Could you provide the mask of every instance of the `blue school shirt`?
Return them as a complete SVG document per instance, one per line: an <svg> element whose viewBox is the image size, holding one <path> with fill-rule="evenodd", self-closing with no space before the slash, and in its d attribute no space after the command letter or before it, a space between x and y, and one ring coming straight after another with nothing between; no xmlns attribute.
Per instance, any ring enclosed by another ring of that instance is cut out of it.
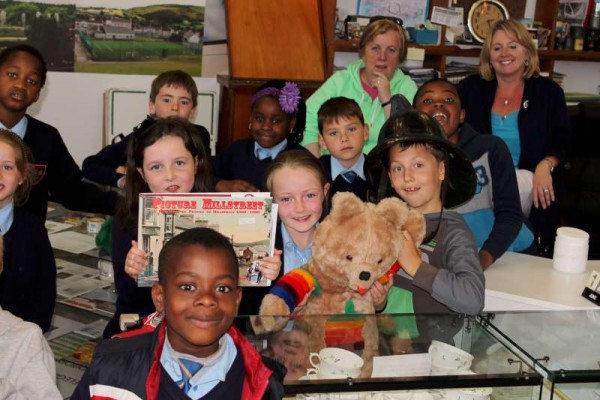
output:
<svg viewBox="0 0 600 400"><path fill-rule="evenodd" d="M14 217L14 203L11 203L0 210L0 235L5 235L9 230L12 225Z"/></svg>
<svg viewBox="0 0 600 400"><path fill-rule="evenodd" d="M268 158L274 159L280 152L286 148L288 140L284 139L283 141L274 146L270 148L265 148L261 146L255 140L254 145L254 153L257 158L261 160Z"/></svg>
<svg viewBox="0 0 600 400"><path fill-rule="evenodd" d="M281 225L281 231L283 244L284 270L284 274L302 266L307 263L312 257L312 242L304 249L299 249L293 241L288 232L283 222Z"/></svg>
<svg viewBox="0 0 600 400"><path fill-rule="evenodd" d="M333 156L330 158L331 162L331 180L334 181L342 172L352 171L356 173L358 177L363 178L361 179L366 180L364 172L364 161L365 159L364 154L361 154L359 159L356 162L351 168L347 169Z"/></svg>
<svg viewBox="0 0 600 400"><path fill-rule="evenodd" d="M24 117L16 124L11 128L7 128L5 125L0 122L0 128L6 129L11 131L16 134L22 139L23 139L27 130L28 124L28 120L26 116L22 116Z"/></svg>
<svg viewBox="0 0 600 400"><path fill-rule="evenodd" d="M186 393L192 400L198 400L211 391L218 384L225 381L226 376L236 357L237 353L237 349L230 335L226 333L219 341L219 350L214 354L204 359L203 367L190 379L191 389ZM196 361L197 358L184 354L179 353L172 349L168 340L168 333L167 333L160 361L164 369L175 383L182 379L182 373L177 358L181 356Z"/></svg>

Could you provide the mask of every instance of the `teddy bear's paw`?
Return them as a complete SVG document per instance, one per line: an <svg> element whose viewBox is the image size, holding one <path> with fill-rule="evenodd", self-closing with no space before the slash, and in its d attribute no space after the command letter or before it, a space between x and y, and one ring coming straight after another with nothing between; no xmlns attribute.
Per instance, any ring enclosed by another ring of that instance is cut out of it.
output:
<svg viewBox="0 0 600 400"><path fill-rule="evenodd" d="M251 316L250 321L252 328L255 334L261 334L276 331L282 330L285 326L289 320L289 318L284 316Z"/></svg>
<svg viewBox="0 0 600 400"><path fill-rule="evenodd" d="M370 378L372 374L373 367L373 363L372 358L370 359L365 361L363 367L362 366L360 377L363 378Z"/></svg>
<svg viewBox="0 0 600 400"><path fill-rule="evenodd" d="M281 298L275 295L267 294L263 299L259 311L259 315L264 316L288 316L292 313L286 302Z"/></svg>

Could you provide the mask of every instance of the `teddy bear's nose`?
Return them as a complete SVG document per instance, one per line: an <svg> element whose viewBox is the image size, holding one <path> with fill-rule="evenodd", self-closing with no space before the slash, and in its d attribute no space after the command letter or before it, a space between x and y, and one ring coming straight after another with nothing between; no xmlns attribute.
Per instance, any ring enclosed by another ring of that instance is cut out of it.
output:
<svg viewBox="0 0 600 400"><path fill-rule="evenodd" d="M362 271L359 275L359 279L363 281L368 281L370 278L370 272L366 271Z"/></svg>

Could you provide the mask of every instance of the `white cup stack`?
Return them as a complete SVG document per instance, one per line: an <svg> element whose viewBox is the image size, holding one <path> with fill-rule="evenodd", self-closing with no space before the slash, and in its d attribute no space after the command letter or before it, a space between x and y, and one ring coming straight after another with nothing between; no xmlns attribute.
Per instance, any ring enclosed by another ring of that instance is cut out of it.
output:
<svg viewBox="0 0 600 400"><path fill-rule="evenodd" d="M555 270L563 272L576 274L585 272L587 262L589 246L589 234L582 230L570 227L561 227L557 229L554 248L553 259L553 266Z"/></svg>

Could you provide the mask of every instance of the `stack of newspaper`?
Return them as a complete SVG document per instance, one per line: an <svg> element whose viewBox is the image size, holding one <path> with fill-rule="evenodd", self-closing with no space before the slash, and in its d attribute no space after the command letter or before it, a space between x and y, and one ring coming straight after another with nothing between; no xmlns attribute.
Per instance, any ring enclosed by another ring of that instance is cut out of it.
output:
<svg viewBox="0 0 600 400"><path fill-rule="evenodd" d="M166 194L146 193L140 194L139 203L138 236L138 245L148 254L148 264L145 271L138 277L138 287L151 286L158 280L158 256L165 243L179 233L194 227L205 227L214 229L228 238L235 249L238 258L240 271L239 286L270 286L270 281L261 275L259 265L262 258L273 254L277 219L277 206L267 191L258 193L192 193Z"/></svg>
<svg viewBox="0 0 600 400"><path fill-rule="evenodd" d="M432 68L418 68L402 67L402 71L406 74L410 76L416 84L420 87L424 83L429 80L435 78L439 76L439 72Z"/></svg>
<svg viewBox="0 0 600 400"><path fill-rule="evenodd" d="M446 65L445 73L447 80L455 84L459 83L463 79L470 75L478 73L479 66L475 64L465 63L456 61L452 61Z"/></svg>

